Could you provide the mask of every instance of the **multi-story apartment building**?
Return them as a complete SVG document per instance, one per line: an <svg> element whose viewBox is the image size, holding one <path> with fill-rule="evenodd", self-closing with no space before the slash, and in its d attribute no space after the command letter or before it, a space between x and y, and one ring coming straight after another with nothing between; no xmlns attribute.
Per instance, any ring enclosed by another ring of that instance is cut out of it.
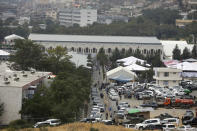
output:
<svg viewBox="0 0 197 131"><path fill-rule="evenodd" d="M3 103L4 107L4 111L1 117L0 118L0 123L4 125L8 125L11 121L19 119L21 119L21 115L19 112L22 108L22 104L24 99L27 99L32 98L37 87L43 85L49 86L51 80L47 78L49 77L47 76L51 76L51 72L22 71L15 71L9 70L9 69L6 64L7 63L2 63L0 67L0 103Z"/></svg>
<svg viewBox="0 0 197 131"><path fill-rule="evenodd" d="M155 74L153 77L156 81L156 84L162 87L169 87L178 86L180 81L182 80L182 77L181 76L182 70L173 68L164 68L156 67L158 68L154 68Z"/></svg>
<svg viewBox="0 0 197 131"><path fill-rule="evenodd" d="M58 14L58 19L60 23L60 25L66 26L67 27L75 25L73 24L77 24L81 27L87 26L93 24L95 22L97 22L97 10L93 9L63 9L65 10L60 10Z"/></svg>

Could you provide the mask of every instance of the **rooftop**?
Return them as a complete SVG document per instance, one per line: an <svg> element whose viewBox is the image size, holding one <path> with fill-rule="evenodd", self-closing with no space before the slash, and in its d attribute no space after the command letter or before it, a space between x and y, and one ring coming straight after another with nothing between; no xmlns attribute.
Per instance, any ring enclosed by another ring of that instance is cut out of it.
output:
<svg viewBox="0 0 197 131"><path fill-rule="evenodd" d="M173 68L159 67L156 67L152 68L156 71L163 72L182 72L182 70L180 69Z"/></svg>
<svg viewBox="0 0 197 131"><path fill-rule="evenodd" d="M119 43L136 44L134 43L141 44L152 44L161 45L160 41L155 37L148 37L130 36L102 36L84 35L64 35L46 34L30 34L29 37L30 40L38 42L76 42L97 43L114 43L121 44Z"/></svg>
<svg viewBox="0 0 197 131"><path fill-rule="evenodd" d="M37 82L47 76L51 74L50 72L34 72L34 73L30 71L23 71L25 72L19 71L14 71L10 70L7 66L7 64L2 62L0 65L1 69L0 70L1 71L0 74L0 87L15 87L24 88L29 85L32 84L37 81ZM9 80L4 80L7 79Z"/></svg>

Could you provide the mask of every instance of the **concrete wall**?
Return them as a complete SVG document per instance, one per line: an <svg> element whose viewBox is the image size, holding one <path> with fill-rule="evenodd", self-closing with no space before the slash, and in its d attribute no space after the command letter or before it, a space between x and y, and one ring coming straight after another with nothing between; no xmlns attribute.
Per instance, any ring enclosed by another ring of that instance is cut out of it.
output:
<svg viewBox="0 0 197 131"><path fill-rule="evenodd" d="M11 87L7 86L9 87L0 87L0 102L3 102L4 104L4 112L2 116L1 115L0 120L1 124L8 124L12 121L14 120L21 119L21 115L19 113L20 109L21 111L22 103L22 88L18 87Z"/></svg>
<svg viewBox="0 0 197 131"><path fill-rule="evenodd" d="M112 54L108 51L111 50L111 52L117 48L121 51L122 49L129 50L130 47L134 52L136 49L140 49L142 53L142 54L147 55L144 52L144 50L150 54L152 49L154 52L154 53L158 50L160 50L162 54L160 55L163 56L163 49L162 45L158 45L144 44L127 44L119 43L121 44L109 43L85 43L79 42L81 43L65 42L35 42L42 45L46 48L55 48L56 46L60 46L65 47L69 50L67 51L72 51L84 54L94 54L98 53L98 52L100 48L104 48L107 55L108 54Z"/></svg>

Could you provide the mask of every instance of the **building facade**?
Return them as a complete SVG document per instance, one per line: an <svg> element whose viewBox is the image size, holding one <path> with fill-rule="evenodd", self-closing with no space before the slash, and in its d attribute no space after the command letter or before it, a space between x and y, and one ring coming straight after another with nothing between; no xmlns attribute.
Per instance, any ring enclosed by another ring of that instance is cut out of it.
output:
<svg viewBox="0 0 197 131"><path fill-rule="evenodd" d="M39 34L30 34L29 39L39 44L43 45L46 49L50 48L54 48L57 46L65 47L69 51L71 51L83 54L97 54L100 48L104 48L106 54L111 54L113 50L117 48L120 50L125 50L125 51L130 49L134 53L138 48L143 55L151 54L160 53L162 59L163 53L163 47L160 42L156 37L142 37L122 36L97 36L77 35L59 35Z"/></svg>
<svg viewBox="0 0 197 131"><path fill-rule="evenodd" d="M97 10L93 9L63 9L65 10L60 10L58 14L58 19L60 23L60 25L66 26L67 27L75 25L73 24L77 24L81 27L82 27L86 26L91 25L95 22L97 22Z"/></svg>
<svg viewBox="0 0 197 131"><path fill-rule="evenodd" d="M156 80L156 84L162 87L169 87L178 86L180 81L182 80L181 74L182 72L183 71L179 69L169 68L163 68L157 67L159 68L154 68L155 75L152 77Z"/></svg>
<svg viewBox="0 0 197 131"><path fill-rule="evenodd" d="M4 107L4 110L2 115L0 118L0 123L4 125L8 125L11 121L19 119L21 119L21 115L19 112L22 108L23 99L33 98L32 97L38 85L48 82L48 76L52 74L49 72L35 72L27 71L23 72L19 71L15 71L7 70L2 67L4 65L1 65L0 82L0 102L3 103Z"/></svg>

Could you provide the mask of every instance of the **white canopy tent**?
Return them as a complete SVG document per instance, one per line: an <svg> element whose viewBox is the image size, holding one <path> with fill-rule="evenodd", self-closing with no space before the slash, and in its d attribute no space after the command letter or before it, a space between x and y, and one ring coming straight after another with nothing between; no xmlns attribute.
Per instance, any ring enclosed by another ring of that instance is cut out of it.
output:
<svg viewBox="0 0 197 131"><path fill-rule="evenodd" d="M13 34L12 35L6 36L4 39L7 41L18 39L25 39L23 37Z"/></svg>
<svg viewBox="0 0 197 131"><path fill-rule="evenodd" d="M191 51L194 45L193 44L189 44L185 41L180 41L166 40L160 40L161 43L163 47L164 55L166 59L172 59L173 53L173 51L177 44L178 47L181 51L182 53L185 48L186 47Z"/></svg>
<svg viewBox="0 0 197 131"><path fill-rule="evenodd" d="M114 80L122 82L128 82L132 80L136 80L135 79L137 76L135 73L121 66L118 67L107 72L107 79L110 80Z"/></svg>
<svg viewBox="0 0 197 131"><path fill-rule="evenodd" d="M195 62L196 63L183 62L181 63L179 63L175 65L173 65L170 67L180 69L184 71L197 71L197 63Z"/></svg>
<svg viewBox="0 0 197 131"><path fill-rule="evenodd" d="M3 50L0 50L0 56L9 56L11 54Z"/></svg>
<svg viewBox="0 0 197 131"><path fill-rule="evenodd" d="M136 58L136 57L131 56L126 58L120 59L119 59L115 62L119 63L123 63L124 66L127 66L133 64L137 62L140 62L142 65L145 61L144 60Z"/></svg>
<svg viewBox="0 0 197 131"><path fill-rule="evenodd" d="M132 64L128 66L124 67L127 69L131 71L145 71L150 69L145 67L135 64L136 63Z"/></svg>

